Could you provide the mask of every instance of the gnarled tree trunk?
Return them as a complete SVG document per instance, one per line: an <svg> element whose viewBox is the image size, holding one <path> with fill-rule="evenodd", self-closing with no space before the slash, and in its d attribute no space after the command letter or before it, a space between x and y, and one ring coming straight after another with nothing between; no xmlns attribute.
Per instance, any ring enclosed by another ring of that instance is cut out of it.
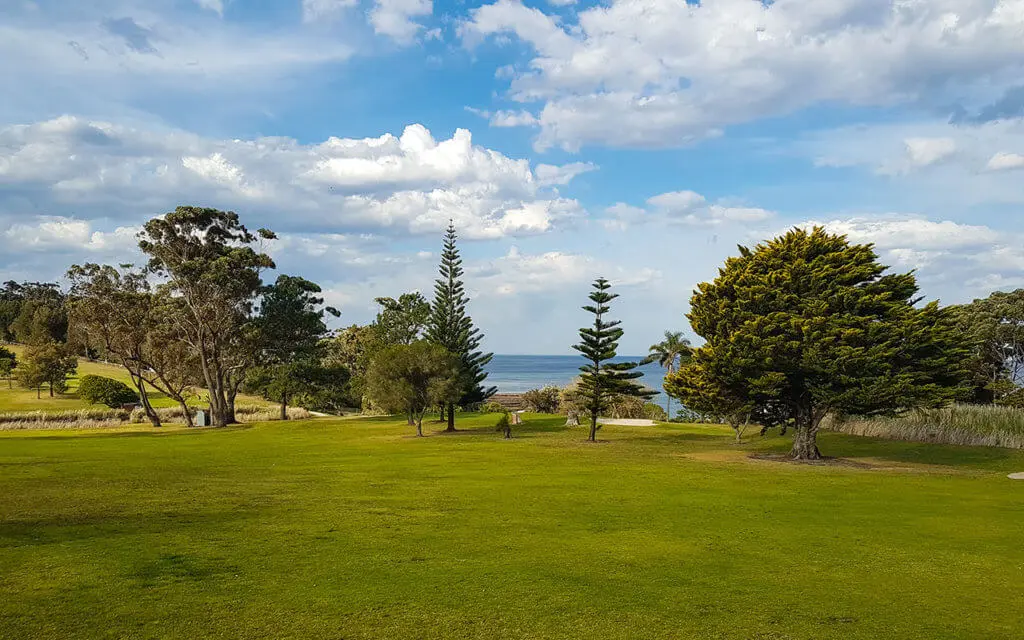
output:
<svg viewBox="0 0 1024 640"><path fill-rule="evenodd" d="M792 457L797 460L819 460L823 458L816 444L816 438L821 421L825 412L809 407L798 409L794 435L794 443L791 452Z"/></svg>

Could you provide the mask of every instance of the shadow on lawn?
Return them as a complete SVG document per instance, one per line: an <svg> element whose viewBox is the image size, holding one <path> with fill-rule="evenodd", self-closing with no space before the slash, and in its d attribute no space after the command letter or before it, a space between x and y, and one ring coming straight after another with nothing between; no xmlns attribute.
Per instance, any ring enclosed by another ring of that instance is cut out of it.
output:
<svg viewBox="0 0 1024 640"><path fill-rule="evenodd" d="M1013 465L1024 466L1024 451L1005 448L950 445L876 438L824 432L819 435L819 447L825 456L855 460L859 458L872 458L894 462L988 469L999 469ZM786 453L792 448L792 438L788 435L784 437L775 437L754 446L758 452Z"/></svg>
<svg viewBox="0 0 1024 640"><path fill-rule="evenodd" d="M79 513L7 519L0 523L0 549L7 547L47 545L130 534L163 534L176 529L189 529L202 530L212 525L245 519L259 513L260 506L254 504L249 506L241 505L230 509L199 512L186 510L149 514L129 514L118 512Z"/></svg>
<svg viewBox="0 0 1024 640"><path fill-rule="evenodd" d="M165 429L165 427L157 428L148 427L144 430L130 431L91 431L87 429L69 429L64 432L56 433L51 430L45 435L19 435L18 440L58 440L92 438L120 438L193 436L216 432L230 432L250 430L254 427L253 422L222 427L199 427L187 428L183 425ZM32 430L24 430L19 433L29 432Z"/></svg>

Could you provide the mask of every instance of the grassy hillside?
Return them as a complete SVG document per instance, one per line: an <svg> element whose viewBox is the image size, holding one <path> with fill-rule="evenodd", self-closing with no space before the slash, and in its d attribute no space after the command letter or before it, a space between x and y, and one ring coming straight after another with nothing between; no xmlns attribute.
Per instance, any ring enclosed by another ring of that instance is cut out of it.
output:
<svg viewBox="0 0 1024 640"><path fill-rule="evenodd" d="M402 422L388 419L329 419L222 429L0 434L0 630L3 638L792 638L1019 638L1024 622L1024 485L1005 478L1010 471L1024 471L1024 451L955 447L822 434L822 450L853 459L844 465L808 466L748 458L749 454L786 451L788 438L774 437L736 447L727 429L715 426L606 427L598 444L586 444L583 430L560 427L564 419L530 417L511 442L493 431L494 415L466 421L475 431L416 439Z"/></svg>
<svg viewBox="0 0 1024 640"><path fill-rule="evenodd" d="M69 410L85 408L92 406L80 399L77 394L78 381L80 377L91 374L117 379L131 386L130 377L125 369L120 366L91 361L80 358L76 376L69 378L69 387L67 393L49 397L49 392L45 385L41 392L41 398L37 399L35 390L20 389L15 381L12 389L6 380L0 380L0 412L14 411ZM176 402L158 391L152 389L149 395L154 406L160 408L177 406ZM269 404L259 398L250 396L241 396L238 402L246 404ZM4 345L15 352L18 358L23 357L24 347L20 346Z"/></svg>

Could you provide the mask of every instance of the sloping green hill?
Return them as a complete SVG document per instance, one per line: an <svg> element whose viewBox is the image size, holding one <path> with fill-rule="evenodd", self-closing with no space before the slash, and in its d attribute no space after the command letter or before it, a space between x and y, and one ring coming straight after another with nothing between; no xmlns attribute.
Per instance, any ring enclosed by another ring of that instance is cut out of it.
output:
<svg viewBox="0 0 1024 640"><path fill-rule="evenodd" d="M80 377L91 374L117 379L132 387L130 376L122 366L79 358L76 376L69 379L69 387L67 393L50 397L48 389L44 387L41 392L41 397L37 399L35 390L28 390L18 387L17 382L0 381L0 412L50 410L73 410L92 406L80 399L77 394L78 382ZM175 401L155 390L150 390L150 398L155 407L172 407L178 405ZM246 404L270 404L257 397L249 396L239 396L239 402ZM18 345L4 345L15 353L19 358L23 357L25 347Z"/></svg>

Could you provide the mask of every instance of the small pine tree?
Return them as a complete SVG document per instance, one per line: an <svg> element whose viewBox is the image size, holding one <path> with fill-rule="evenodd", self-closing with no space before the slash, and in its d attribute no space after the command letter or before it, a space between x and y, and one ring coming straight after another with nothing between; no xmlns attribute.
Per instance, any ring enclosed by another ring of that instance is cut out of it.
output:
<svg viewBox="0 0 1024 640"><path fill-rule="evenodd" d="M653 397L654 392L633 381L644 375L634 370L637 364L633 362L617 363L609 362L615 357L618 343L624 333L618 320L606 320L605 316L610 310L609 303L619 296L608 292L610 285L607 280L600 278L595 281L589 298L593 303L582 308L595 315L594 326L579 329L581 343L574 346L589 362L580 368L582 375L579 380L577 393L584 410L590 417L589 441L595 441L599 427L597 421L600 413L607 408L616 397L638 397L646 399Z"/></svg>
<svg viewBox="0 0 1024 640"><path fill-rule="evenodd" d="M441 277L435 281L435 294L425 336L429 341L442 347L458 359L460 367L459 375L460 383L459 399L442 407L447 415L447 431L455 431L455 406L465 406L482 402L494 394L498 390L494 387L484 387L483 383L487 376L485 368L494 355L478 350L483 335L474 326L466 308L469 301L461 278L463 274L462 263L456 244L457 235L451 220L445 237L439 270Z"/></svg>

